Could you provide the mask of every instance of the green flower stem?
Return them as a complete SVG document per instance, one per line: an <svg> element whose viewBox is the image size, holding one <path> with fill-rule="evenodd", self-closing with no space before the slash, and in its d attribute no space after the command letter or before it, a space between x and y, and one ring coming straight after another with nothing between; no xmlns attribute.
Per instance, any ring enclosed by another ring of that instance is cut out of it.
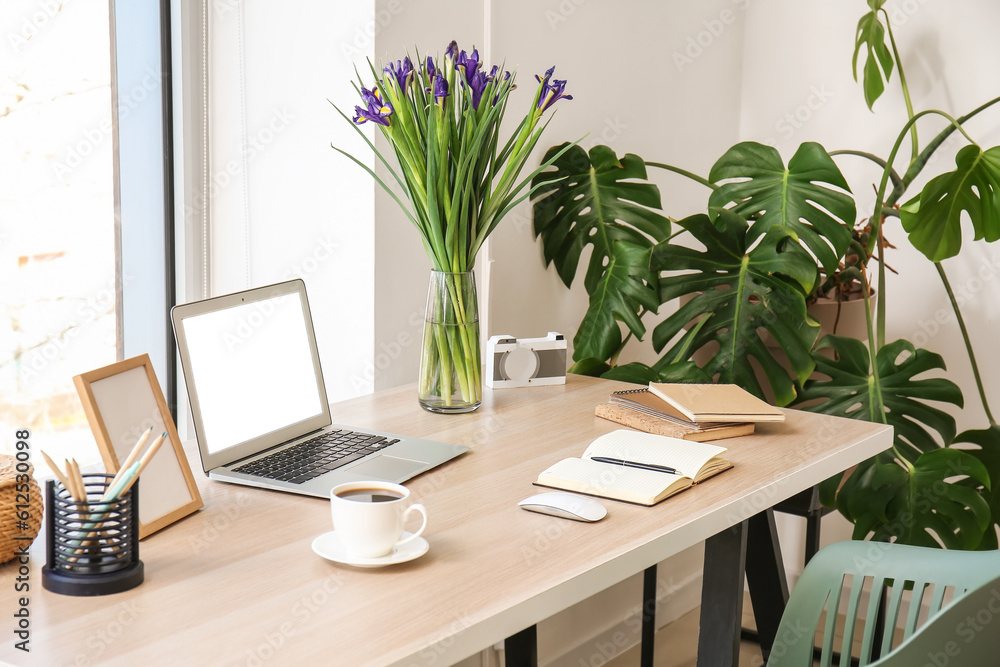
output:
<svg viewBox="0 0 1000 667"><path fill-rule="evenodd" d="M950 283L941 262L934 262L935 266L944 286L956 317L973 371L982 406L991 426L997 425L989 406L982 378L971 342L970 336L960 310L959 305L951 287Z"/></svg>

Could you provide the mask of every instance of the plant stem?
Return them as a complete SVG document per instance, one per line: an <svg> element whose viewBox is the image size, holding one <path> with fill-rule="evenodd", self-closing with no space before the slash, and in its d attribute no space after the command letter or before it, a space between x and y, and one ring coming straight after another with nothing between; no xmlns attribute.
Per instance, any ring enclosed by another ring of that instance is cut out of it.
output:
<svg viewBox="0 0 1000 667"><path fill-rule="evenodd" d="M970 337L958 304L943 266L940 262L934 262L936 268L944 286L956 316L973 371L975 380L983 408L991 426L996 426L996 422L989 407L982 379L972 346Z"/></svg>
<svg viewBox="0 0 1000 667"><path fill-rule="evenodd" d="M684 176L714 190L718 188L719 186L704 178L698 175L678 167L656 162L645 161L645 166L659 168L679 174Z"/></svg>
<svg viewBox="0 0 1000 667"><path fill-rule="evenodd" d="M990 100L971 112L961 117L943 129L924 149L916 161L910 165L903 177L904 185L908 186L918 175L931 156L950 135L963 124L976 115L1000 101L1000 96ZM890 199L886 202L892 205L896 201Z"/></svg>
<svg viewBox="0 0 1000 667"><path fill-rule="evenodd" d="M867 152L847 149L843 149L829 152L830 157L838 155L849 155L866 158L879 166L884 170L888 169L889 177L893 184L893 192L887 197L887 201L895 201L902 194L905 189L905 184L896 171L887 165L886 161L877 156Z"/></svg>
<svg viewBox="0 0 1000 667"><path fill-rule="evenodd" d="M907 117L911 120L914 116L914 111L903 67L889 19L888 14L883 7L882 11L885 17L885 22L891 45L899 73L899 77L902 91L907 109ZM911 165L917 160L919 153L919 147L916 124L910 126L911 140Z"/></svg>

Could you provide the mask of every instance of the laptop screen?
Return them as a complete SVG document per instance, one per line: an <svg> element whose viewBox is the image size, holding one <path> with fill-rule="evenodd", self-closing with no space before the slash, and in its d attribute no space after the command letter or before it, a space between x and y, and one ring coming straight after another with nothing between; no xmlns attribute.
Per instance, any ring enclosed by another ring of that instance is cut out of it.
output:
<svg viewBox="0 0 1000 667"><path fill-rule="evenodd" d="M189 357L189 384L193 384L199 405L202 425L201 444L209 454L216 454L226 449L319 415L322 411L324 390L318 381L311 354L310 340L302 300L296 292L186 317L180 321Z"/></svg>

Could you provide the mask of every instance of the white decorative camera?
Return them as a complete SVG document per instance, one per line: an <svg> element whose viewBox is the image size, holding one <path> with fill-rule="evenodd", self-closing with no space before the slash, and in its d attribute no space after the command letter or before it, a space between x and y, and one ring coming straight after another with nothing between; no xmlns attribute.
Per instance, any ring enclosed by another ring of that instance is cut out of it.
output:
<svg viewBox="0 0 1000 667"><path fill-rule="evenodd" d="M488 339L486 365L486 385L491 388L503 388L565 384L566 378L566 358L567 344L563 335L556 332L550 332L543 338L518 339L509 335L495 335Z"/></svg>

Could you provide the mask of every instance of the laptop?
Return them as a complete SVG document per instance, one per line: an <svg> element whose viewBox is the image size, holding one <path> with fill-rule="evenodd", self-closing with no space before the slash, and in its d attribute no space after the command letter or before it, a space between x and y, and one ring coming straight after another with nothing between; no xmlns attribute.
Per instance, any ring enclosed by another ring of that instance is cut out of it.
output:
<svg viewBox="0 0 1000 667"><path fill-rule="evenodd" d="M211 479L326 498L333 486L350 481L381 480L400 483L468 451L468 447L332 423L304 281L294 280L177 306L170 313L186 385L202 467Z"/></svg>

